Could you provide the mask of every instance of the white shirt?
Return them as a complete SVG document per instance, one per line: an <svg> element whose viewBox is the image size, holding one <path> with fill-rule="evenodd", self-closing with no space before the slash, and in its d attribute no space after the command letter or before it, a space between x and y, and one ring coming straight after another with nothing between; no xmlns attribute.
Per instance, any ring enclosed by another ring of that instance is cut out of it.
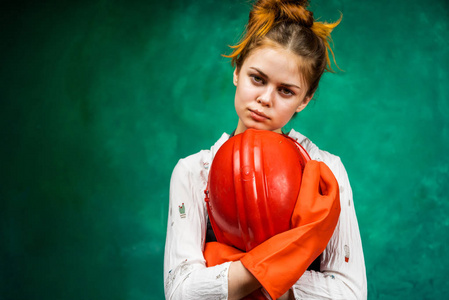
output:
<svg viewBox="0 0 449 300"><path fill-rule="evenodd" d="M205 242L208 216L204 196L208 177L209 169L216 152L230 137L225 132L218 141L208 150L204 150L180 160L175 167L171 177L168 221L164 262L164 287L166 299L227 299L228 293L228 270L230 262L207 268L203 254ZM322 161L331 169L339 184L341 211L338 223L331 239L322 255L320 268L321 272L311 271L306 271L298 281L292 287L295 299L367 299L367 286L365 266L360 234L354 207L352 192L345 168L338 157L320 149L307 138L293 130L288 134L302 145L307 151L313 160Z"/></svg>

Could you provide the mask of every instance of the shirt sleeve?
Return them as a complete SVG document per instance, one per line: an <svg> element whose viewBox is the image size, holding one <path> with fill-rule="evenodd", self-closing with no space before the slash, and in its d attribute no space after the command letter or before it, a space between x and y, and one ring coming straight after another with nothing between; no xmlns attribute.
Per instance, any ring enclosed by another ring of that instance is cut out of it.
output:
<svg viewBox="0 0 449 300"><path fill-rule="evenodd" d="M311 271L306 271L293 287L293 292L296 299L367 299L367 287L365 266L361 239L353 201L353 196L348 177L345 169L339 158L334 156L329 162L324 161L331 169L336 177L339 184L340 194L341 211L339 220L333 235L325 250L322 255L320 268L321 272Z"/></svg>
<svg viewBox="0 0 449 300"><path fill-rule="evenodd" d="M190 166L184 158L178 162L172 174L170 185L169 211L164 260L164 289L166 299L227 299L228 287L228 273L229 263L223 264L208 268L206 267L203 252L207 220L207 214L204 206L203 193L205 183L201 176L193 176L192 172L201 172L201 166Z"/></svg>

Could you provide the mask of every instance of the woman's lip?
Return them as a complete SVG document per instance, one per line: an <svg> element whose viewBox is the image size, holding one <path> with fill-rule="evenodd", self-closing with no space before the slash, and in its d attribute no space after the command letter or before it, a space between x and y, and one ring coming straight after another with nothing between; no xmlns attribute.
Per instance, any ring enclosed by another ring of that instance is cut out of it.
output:
<svg viewBox="0 0 449 300"><path fill-rule="evenodd" d="M254 120L259 121L263 121L270 118L267 117L269 116L267 116L263 113L258 111L249 109L250 113L251 111L251 116Z"/></svg>

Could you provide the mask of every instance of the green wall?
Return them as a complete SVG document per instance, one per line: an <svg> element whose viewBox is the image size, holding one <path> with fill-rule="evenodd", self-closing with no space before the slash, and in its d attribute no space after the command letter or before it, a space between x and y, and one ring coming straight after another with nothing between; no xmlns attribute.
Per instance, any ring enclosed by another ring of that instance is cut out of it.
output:
<svg viewBox="0 0 449 300"><path fill-rule="evenodd" d="M232 132L237 120L233 107L232 67L220 54L229 52L227 45L236 42L247 19L249 6L247 0L217 1L120 1L84 0L80 1L2 1L0 12L0 125L2 131L0 153L0 299L66 299L163 299L162 270L170 173L178 159L208 147L225 131ZM322 148L341 156L352 182L365 253L370 299L443 299L449 292L446 282L449 260L445 250L449 243L449 197L446 191L449 184L449 60L448 56L449 6L446 1L391 1L317 0L311 3L316 15L332 22L343 12L343 21L333 34L338 65L345 71L324 76L315 101L289 125L305 134Z"/></svg>

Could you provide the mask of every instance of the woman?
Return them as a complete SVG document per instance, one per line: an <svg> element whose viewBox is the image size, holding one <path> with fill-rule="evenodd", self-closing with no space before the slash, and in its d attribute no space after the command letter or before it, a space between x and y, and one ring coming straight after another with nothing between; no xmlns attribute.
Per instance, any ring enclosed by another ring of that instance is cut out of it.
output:
<svg viewBox="0 0 449 300"><path fill-rule="evenodd" d="M339 22L331 24L314 22L312 13L306 9L308 1L259 0L252 8L245 35L230 56L234 65L235 107L239 119L233 135L237 135L250 128L267 130L282 133L282 129L295 114L303 110L313 97L324 70L331 71L328 51L333 54L329 46L330 32ZM207 268L204 251L208 221L206 206L204 202L204 191L207 184L209 168L216 152L230 137L226 132L209 150L204 150L179 161L172 174L170 190L170 202L164 268L165 294L167 299L240 299L264 287L256 276L239 260L226 262ZM292 130L288 135L302 145L314 161L321 161L330 169L338 182L341 211L335 230L320 258L319 270L310 270L298 275L299 280L278 299L366 299L367 295L365 268L360 236L352 198L352 193L345 169L338 157L321 150L300 133ZM294 258L289 263L296 264Z"/></svg>

